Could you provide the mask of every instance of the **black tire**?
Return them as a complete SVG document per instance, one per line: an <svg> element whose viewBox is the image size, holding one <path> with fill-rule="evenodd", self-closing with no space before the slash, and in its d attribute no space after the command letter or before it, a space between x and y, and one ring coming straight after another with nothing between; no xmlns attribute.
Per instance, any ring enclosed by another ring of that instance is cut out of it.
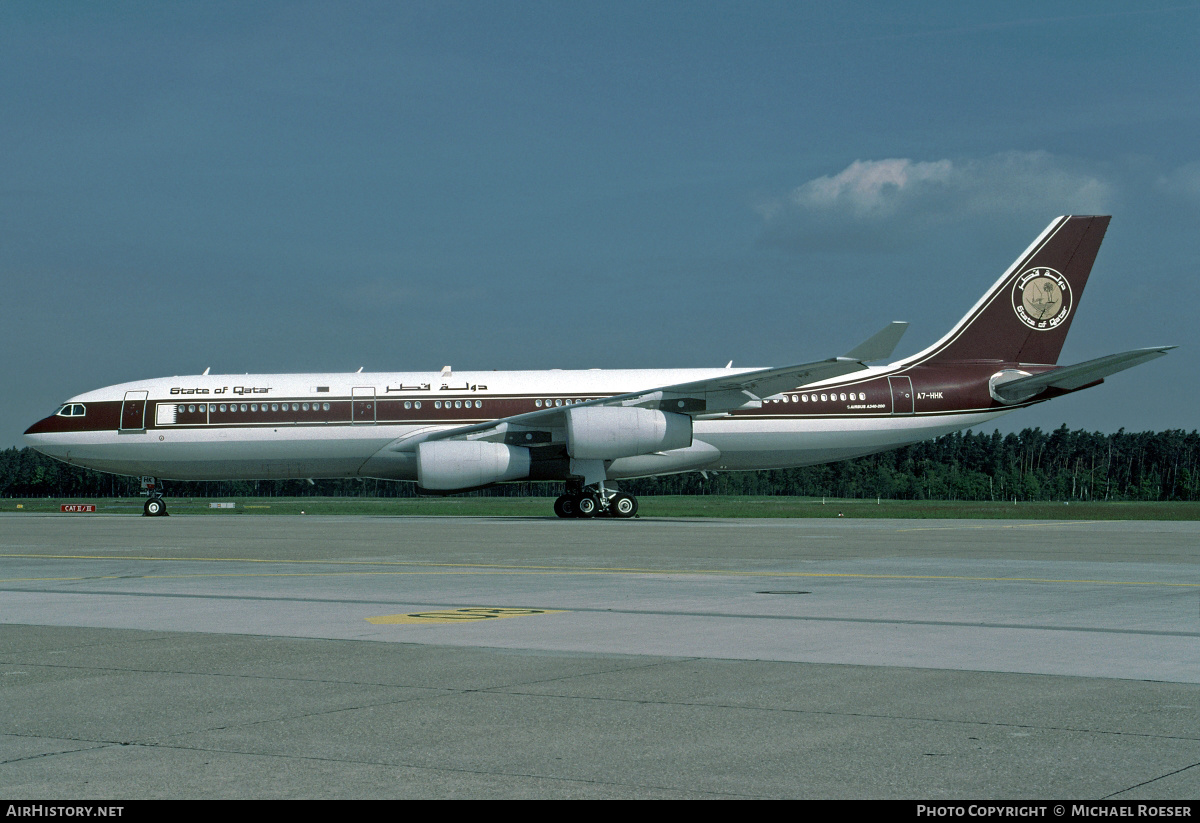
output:
<svg viewBox="0 0 1200 823"><path fill-rule="evenodd" d="M561 518L573 518L577 516L577 501L575 497L568 494L564 494L557 498L554 504L554 513Z"/></svg>
<svg viewBox="0 0 1200 823"><path fill-rule="evenodd" d="M638 508L638 502L636 498L630 495L624 494L617 494L609 503L609 509L613 517L620 518L632 518L637 514Z"/></svg>
<svg viewBox="0 0 1200 823"><path fill-rule="evenodd" d="M598 509L598 504L596 499L588 494L578 498L577 505L577 517L584 518L590 518L596 516Z"/></svg>
<svg viewBox="0 0 1200 823"><path fill-rule="evenodd" d="M163 516L167 514L165 503L162 498L155 497L151 497L144 503L144 516L156 517L157 516Z"/></svg>

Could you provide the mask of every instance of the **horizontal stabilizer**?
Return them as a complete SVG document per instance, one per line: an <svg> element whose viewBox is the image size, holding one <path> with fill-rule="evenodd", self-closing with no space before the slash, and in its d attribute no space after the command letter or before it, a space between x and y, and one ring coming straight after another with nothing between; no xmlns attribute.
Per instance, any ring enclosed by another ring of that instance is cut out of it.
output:
<svg viewBox="0 0 1200 823"><path fill-rule="evenodd" d="M862 362L868 362L886 359L890 357L909 324L903 321L895 321L845 355L846 358Z"/></svg>
<svg viewBox="0 0 1200 823"><path fill-rule="evenodd" d="M1165 346L1140 349L1114 354L1035 375L1020 377L1014 379L994 382L990 388L994 398L1005 403L1016 403L1030 398L1050 388L1071 391L1094 383L1110 375L1163 356L1176 346Z"/></svg>

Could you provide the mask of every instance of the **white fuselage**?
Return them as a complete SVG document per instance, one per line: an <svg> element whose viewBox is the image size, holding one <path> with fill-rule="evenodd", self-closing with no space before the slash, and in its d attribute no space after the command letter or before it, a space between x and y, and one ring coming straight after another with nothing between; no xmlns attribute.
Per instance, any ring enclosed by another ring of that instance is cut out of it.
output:
<svg viewBox="0 0 1200 823"><path fill-rule="evenodd" d="M742 373L753 369L679 369L675 370L593 370L185 376L130 382L83 394L66 401L85 408L78 422L70 418L54 432L34 425L25 436L32 446L61 460L109 472L181 480L377 477L415 481L414 449L405 447L427 433L514 416L553 404L564 405L655 387ZM763 408L694 421L694 438L698 445L683 458L649 455L613 461L607 472L610 479L693 470L755 470L818 464L886 450L984 423L1012 409L982 407L952 410L899 399L894 367L869 369L764 399Z"/></svg>

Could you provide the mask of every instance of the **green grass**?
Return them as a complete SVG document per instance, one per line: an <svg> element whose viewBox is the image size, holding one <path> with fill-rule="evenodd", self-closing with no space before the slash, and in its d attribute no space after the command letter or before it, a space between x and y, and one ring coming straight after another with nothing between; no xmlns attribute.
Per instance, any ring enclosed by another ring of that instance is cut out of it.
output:
<svg viewBox="0 0 1200 823"><path fill-rule="evenodd" d="M852 499L757 496L641 496L639 515L648 517L781 518L868 518L935 519L939 518L1065 520L1200 520L1200 502L1021 502L883 501ZM273 515L502 516L521 517L552 517L552 498L449 497L445 498L304 498L222 498L224 502L236 502L236 509L210 509L208 504L219 499L191 498L166 498L170 513L231 517ZM140 514L144 498L94 499L0 499L0 512L59 512L60 503L94 503L99 514Z"/></svg>

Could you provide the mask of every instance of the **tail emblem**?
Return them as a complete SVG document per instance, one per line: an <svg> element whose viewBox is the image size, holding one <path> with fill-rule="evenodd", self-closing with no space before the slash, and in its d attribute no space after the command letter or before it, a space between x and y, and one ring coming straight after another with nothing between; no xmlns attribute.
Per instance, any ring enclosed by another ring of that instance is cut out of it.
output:
<svg viewBox="0 0 1200 823"><path fill-rule="evenodd" d="M1071 289L1065 277L1053 269L1039 267L1028 270L1017 278L1012 294L1012 304L1017 317L1030 328L1041 331L1054 329L1069 317L1072 306Z"/></svg>

